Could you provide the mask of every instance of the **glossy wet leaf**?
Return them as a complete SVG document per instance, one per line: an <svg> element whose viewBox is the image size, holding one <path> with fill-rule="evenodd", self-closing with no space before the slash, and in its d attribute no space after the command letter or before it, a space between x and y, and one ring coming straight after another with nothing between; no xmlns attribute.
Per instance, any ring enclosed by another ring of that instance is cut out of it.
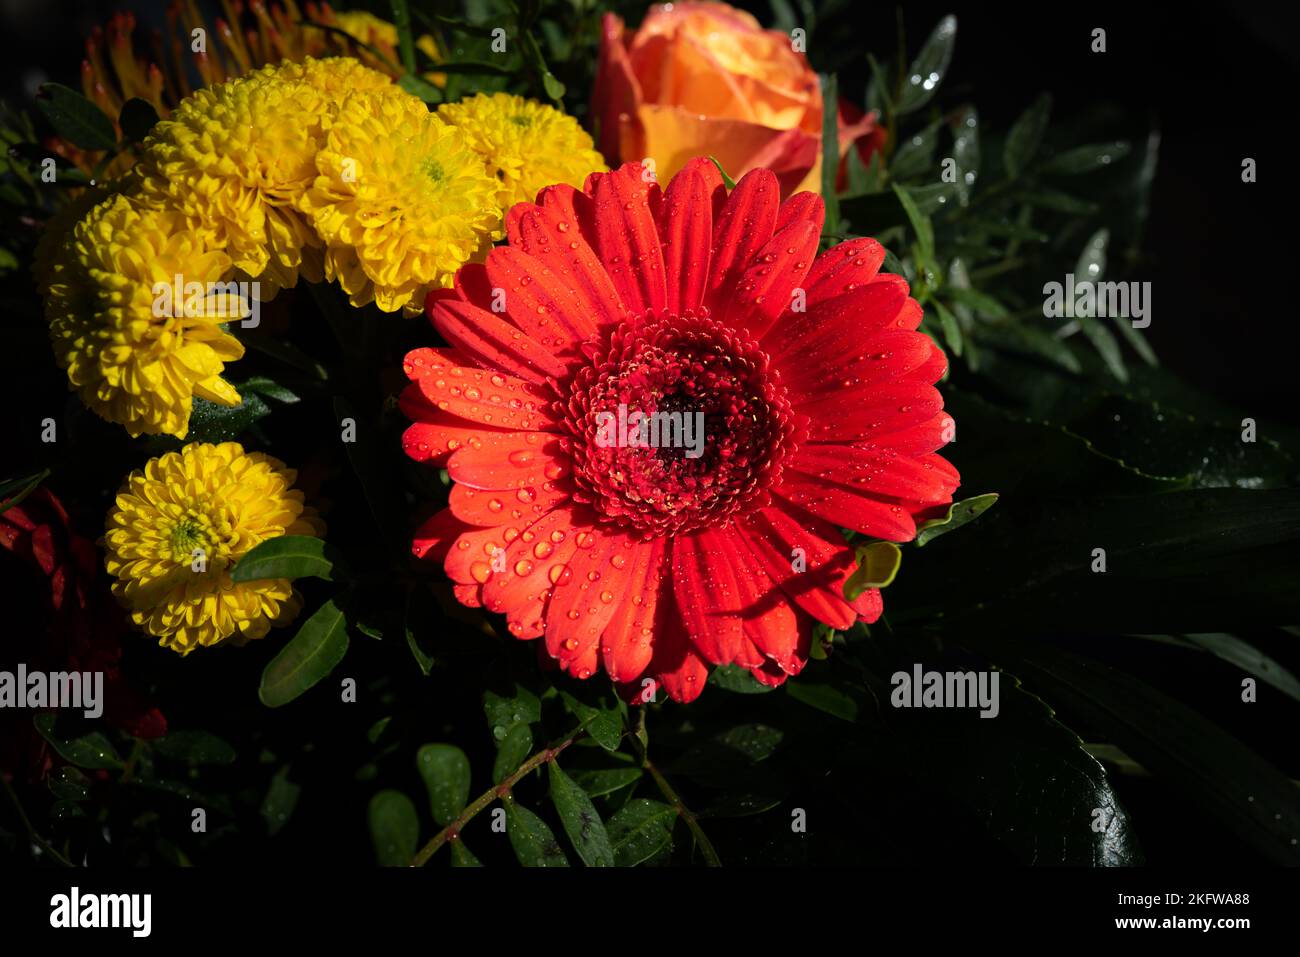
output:
<svg viewBox="0 0 1300 957"><path fill-rule="evenodd" d="M310 536L285 535L269 539L259 544L242 557L231 572L232 581L240 582L268 579L291 579L311 577L334 581L337 557L337 552L322 539Z"/></svg>
<svg viewBox="0 0 1300 957"><path fill-rule="evenodd" d="M519 862L526 867L568 867L569 863L552 830L538 815L510 799L505 803L508 838Z"/></svg>
<svg viewBox="0 0 1300 957"><path fill-rule="evenodd" d="M632 801L613 815L608 822L608 834L615 865L622 867L631 867L649 860L671 843L673 825L678 814L672 806L656 800L640 798Z"/></svg>
<svg viewBox="0 0 1300 957"><path fill-rule="evenodd" d="M379 792L373 796L369 804L368 815L372 844L378 865L389 867L408 867L414 855L419 836L418 816L414 803L402 792L390 789Z"/></svg>
<svg viewBox="0 0 1300 957"><path fill-rule="evenodd" d="M613 852L605 826L589 797L559 766L557 762L552 761L549 766L550 794L565 831L580 859L588 866L614 866Z"/></svg>
<svg viewBox="0 0 1300 957"><path fill-rule="evenodd" d="M471 782L471 769L469 760L460 748L449 744L426 744L419 749L416 756L417 768L427 790L433 819L440 825L446 826L456 819L468 802Z"/></svg>
<svg viewBox="0 0 1300 957"><path fill-rule="evenodd" d="M346 622L343 610L332 599L325 602L299 629L297 633L266 667L263 673L259 693L260 700L269 707L279 707L292 701L332 672L345 655L349 644Z"/></svg>

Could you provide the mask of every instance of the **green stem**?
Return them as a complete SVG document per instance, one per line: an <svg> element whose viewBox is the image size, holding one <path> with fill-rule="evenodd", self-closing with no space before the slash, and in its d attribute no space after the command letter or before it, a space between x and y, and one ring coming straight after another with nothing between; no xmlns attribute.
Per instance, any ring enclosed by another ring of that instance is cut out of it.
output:
<svg viewBox="0 0 1300 957"><path fill-rule="evenodd" d="M38 846L53 859L63 866L68 867L76 866L38 834L28 818L17 794L8 780L0 774L0 782L3 782L5 790L14 806L19 818L31 841Z"/></svg>
<svg viewBox="0 0 1300 957"><path fill-rule="evenodd" d="M643 768L649 773L664 797L686 824L693 836L708 866L721 867L722 863L715 849L700 825L696 816L685 804L662 772L650 761L647 748L639 735L632 739L641 759ZM642 721L640 730L645 729Z"/></svg>
<svg viewBox="0 0 1300 957"><path fill-rule="evenodd" d="M470 820L497 800L509 797L513 787L528 774L543 765L551 762L585 731L584 727L579 727L553 745L543 749L524 761L515 772L508 776L499 784L485 792L467 806L455 820L445 827L426 844L413 858L410 867L423 867L446 841L457 839L461 831Z"/></svg>

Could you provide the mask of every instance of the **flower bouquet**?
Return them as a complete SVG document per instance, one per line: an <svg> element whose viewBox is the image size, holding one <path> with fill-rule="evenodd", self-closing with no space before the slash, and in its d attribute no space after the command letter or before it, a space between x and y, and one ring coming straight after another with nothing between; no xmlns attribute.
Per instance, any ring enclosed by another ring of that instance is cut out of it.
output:
<svg viewBox="0 0 1300 957"><path fill-rule="evenodd" d="M1293 429L1186 384L1156 358L1165 314L1153 313L1146 225L1161 136L1144 116L1057 111L1036 89L983 88L958 39L958 18L881 14L870 32L853 4L474 0L464 5L397 1L371 11L297 0L182 2L112 14L85 36L85 60L43 64L51 79L5 106L1 268L10 354L0 531L8 634L1 672L4 855L31 865L341 862L359 866L1011 863L1091 866L1185 861L1176 836L1192 826L1226 859L1300 862L1296 754L1272 730L1295 718L1300 517ZM1067 39L1074 57L1108 56L1102 28ZM1250 196L1254 159L1225 175Z"/></svg>

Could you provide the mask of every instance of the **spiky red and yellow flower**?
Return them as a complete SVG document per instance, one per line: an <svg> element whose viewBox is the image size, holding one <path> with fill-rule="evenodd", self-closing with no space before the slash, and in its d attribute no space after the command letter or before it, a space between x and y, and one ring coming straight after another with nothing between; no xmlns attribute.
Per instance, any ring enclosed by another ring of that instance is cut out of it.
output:
<svg viewBox="0 0 1300 957"><path fill-rule="evenodd" d="M885 250L872 239L853 240L816 256L824 213L821 198L804 192L779 205L779 183L765 168L748 173L729 196L713 164L696 159L662 190L638 163L589 177L584 190L554 185L508 214L508 244L460 270L454 289L430 294L426 311L450 347L417 349L406 356L403 408L415 422L403 437L409 455L446 466L453 481L449 506L417 530L414 553L443 561L461 602L506 614L510 632L521 638L544 637L548 653L578 678L604 667L615 681L638 691L650 677L680 702L699 695L711 665L740 665L772 686L803 669L816 621L840 630L882 612L878 590L847 602L842 587L855 562L840 528L889 541L910 540L920 512L951 500L959 475L936 451L949 439L952 422L934 385L947 367L944 354L918 327L923 313L903 278L879 272ZM700 412L706 425L702 452L611 444L601 430L618 406L643 413Z"/></svg>

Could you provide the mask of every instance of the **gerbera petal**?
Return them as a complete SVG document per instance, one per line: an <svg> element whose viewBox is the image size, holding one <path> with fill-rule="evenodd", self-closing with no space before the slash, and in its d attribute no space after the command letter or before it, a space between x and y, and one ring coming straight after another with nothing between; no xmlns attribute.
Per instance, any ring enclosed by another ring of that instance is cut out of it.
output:
<svg viewBox="0 0 1300 957"><path fill-rule="evenodd" d="M724 541L715 529L704 529L674 539L672 543L672 566L673 584L679 612L692 643L707 660L718 665L737 663L750 667L761 663L761 656L753 653L752 644L744 640L741 594Z"/></svg>
<svg viewBox="0 0 1300 957"><path fill-rule="evenodd" d="M829 394L870 388L902 378L931 384L941 377L947 364L945 355L929 337L921 333L898 330L877 335L866 344L868 348L837 368L832 376L825 368L786 366L783 371L783 381L791 394L793 405L798 409L810 401L823 398Z"/></svg>
<svg viewBox="0 0 1300 957"><path fill-rule="evenodd" d="M547 482L545 486L526 487L511 491L476 489L464 484L455 483L449 495L449 506L455 516L470 525L486 527L490 526L530 524L569 498L569 492Z"/></svg>
<svg viewBox="0 0 1300 957"><path fill-rule="evenodd" d="M423 394L416 383L411 383L399 394L399 407L404 415L416 421L402 433L402 446L407 455L417 461L442 465L455 450L494 434L495 430L485 426L454 418L433 406Z"/></svg>
<svg viewBox="0 0 1300 957"><path fill-rule="evenodd" d="M660 192L658 184L643 177L644 167L639 163L626 163L617 171L597 177L593 192L592 221L587 231L595 237L594 247L605 265L625 307L635 313L662 310L666 304L665 266L651 203L658 203Z"/></svg>
<svg viewBox="0 0 1300 957"><path fill-rule="evenodd" d="M899 505L888 504L816 478L792 473L778 494L781 498L794 504L814 515L869 536L895 542L908 541L915 537L916 529L911 515Z"/></svg>
<svg viewBox="0 0 1300 957"><path fill-rule="evenodd" d="M497 553L504 550L509 541L505 533L513 526L496 526L483 528L470 528L460 535L448 550L444 560L444 569L453 582L469 585L484 585L492 576L494 571L493 564L494 559L500 564Z"/></svg>
<svg viewBox="0 0 1300 957"><path fill-rule="evenodd" d="M787 312L767 344L776 363L783 368L838 368L844 361L862 353L871 336L883 331L902 316L908 299L908 286L901 277L890 277L854 289L833 299L808 308L806 312Z"/></svg>
<svg viewBox="0 0 1300 957"><path fill-rule="evenodd" d="M412 553L416 558L439 562L443 561L454 540L462 533L468 529L464 523L455 517L451 510L444 508L435 513L418 527L413 535Z"/></svg>
<svg viewBox="0 0 1300 957"><path fill-rule="evenodd" d="M439 410L467 420L499 428L532 431L547 427L555 422L549 410L554 397L550 389L504 373L480 368L449 365L436 350L424 350L422 372L415 381L425 399Z"/></svg>
<svg viewBox="0 0 1300 957"><path fill-rule="evenodd" d="M486 274L494 289L501 289L506 313L515 324L531 337L558 355L568 356L576 353L578 345L596 333L596 325L583 303L561 277L552 271L547 263L517 249L506 246L493 249L486 259Z"/></svg>
<svg viewBox="0 0 1300 957"><path fill-rule="evenodd" d="M452 456L447 465L452 481L480 489L512 490L537 487L560 480L569 470L568 456L562 452L559 440L538 432L502 432L484 434L479 442L464 445Z"/></svg>
<svg viewBox="0 0 1300 957"><path fill-rule="evenodd" d="M597 649L600 637L619 606L618 598L625 593L632 556L641 544L627 533L610 528L593 526L575 531L576 547L568 563L568 573L555 582L546 612L546 640L548 652L569 672L580 678L588 677L593 669L585 662L592 649Z"/></svg>
<svg viewBox="0 0 1300 957"><path fill-rule="evenodd" d="M802 669L806 656L800 661L797 656L798 629L796 612L733 527L718 530L718 538L734 569L734 579L738 588L738 600L742 610L743 632L762 656L774 660L783 672L795 674Z"/></svg>
<svg viewBox="0 0 1300 957"><path fill-rule="evenodd" d="M746 329L755 340L761 340L782 313L791 309L795 287L800 287L813 261L821 233L816 224L807 220L796 220L775 235L763 248L737 284L726 310L724 321Z"/></svg>
<svg viewBox="0 0 1300 957"><path fill-rule="evenodd" d="M812 442L852 442L878 438L929 420L942 409L942 397L933 386L926 383L905 380L879 386L873 389L847 390L842 394L832 393L801 405L799 411L810 418L809 435Z"/></svg>
<svg viewBox="0 0 1300 957"><path fill-rule="evenodd" d="M818 234L822 231L825 219L825 203L821 196L811 192L800 192L792 196L779 207L775 228L777 234L795 221L808 221L813 223Z"/></svg>
<svg viewBox="0 0 1300 957"><path fill-rule="evenodd" d="M603 327L621 320L627 312L604 266L582 232L574 206L575 189L566 185L558 185L545 188L538 198L538 205L517 204L507 218L507 234L511 244L547 265L576 296L586 313L597 326Z"/></svg>
<svg viewBox="0 0 1300 957"><path fill-rule="evenodd" d="M934 452L955 439L955 422L947 412L941 412L931 418L922 422L879 437L876 441L880 446L895 449L900 452L911 455L923 455Z"/></svg>
<svg viewBox="0 0 1300 957"><path fill-rule="evenodd" d="M856 619L853 611L835 585L852 565L852 554L837 528L827 522L802 512L796 517L779 508L762 509L735 527L738 535L771 578L798 607L816 619L838 629L847 628Z"/></svg>
<svg viewBox="0 0 1300 957"><path fill-rule="evenodd" d="M430 316L436 328L449 342L469 353L486 366L497 368L531 382L542 383L547 376L558 377L565 373L565 365L546 348L497 315L468 303L449 299L430 298Z"/></svg>
<svg viewBox="0 0 1300 957"><path fill-rule="evenodd" d="M708 666L689 638L677 615L670 589L666 588L658 603L662 613L657 623L652 658L647 670L654 678L657 685L662 687L671 699L680 703L688 703L696 699L703 690L708 678Z"/></svg>
<svg viewBox="0 0 1300 957"><path fill-rule="evenodd" d="M708 183L699 170L699 162L693 161L693 165L688 165L672 179L665 193L663 218L660 229L666 273L667 309L676 314L697 310L703 301L709 272L712 238L712 202Z"/></svg>
<svg viewBox="0 0 1300 957"><path fill-rule="evenodd" d="M568 505L555 508L512 539L498 567L484 586L484 604L490 611L506 613L509 632L520 638L539 638L545 632L545 616L551 588L563 577L571 574L567 564L577 547L577 530L587 525L593 517Z"/></svg>
<svg viewBox="0 0 1300 957"><path fill-rule="evenodd" d="M856 489L862 493L895 501L938 503L949 500L959 481L956 470L937 456L913 457L900 454L894 449L833 444L810 444L799 448L791 460L790 468L797 472Z"/></svg>
<svg viewBox="0 0 1300 957"><path fill-rule="evenodd" d="M643 673L652 658L657 610L659 606L660 582L663 572L664 539L657 539L634 548L629 559L627 588L601 637L601 648L605 669L616 683L630 682Z"/></svg>
<svg viewBox="0 0 1300 957"><path fill-rule="evenodd" d="M859 238L844 242L819 255L805 280L809 307L834 298L863 286L875 279L885 258L885 248L873 238Z"/></svg>
<svg viewBox="0 0 1300 957"><path fill-rule="evenodd" d="M778 210L780 187L771 171L766 169L755 169L743 176L728 198L716 220L713 241L712 263L705 303L713 314L720 314L726 309L737 284L757 254L772 238Z"/></svg>

